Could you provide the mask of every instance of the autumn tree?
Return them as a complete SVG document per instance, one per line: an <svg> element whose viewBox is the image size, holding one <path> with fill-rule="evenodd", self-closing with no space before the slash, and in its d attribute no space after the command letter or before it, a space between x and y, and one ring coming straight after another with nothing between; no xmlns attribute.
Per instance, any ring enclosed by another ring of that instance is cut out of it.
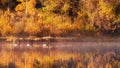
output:
<svg viewBox="0 0 120 68"><path fill-rule="evenodd" d="M4 10L8 8L8 9L12 11L16 9L14 8L19 4L21 3L16 0L0 0L0 3L1 7L0 8Z"/></svg>

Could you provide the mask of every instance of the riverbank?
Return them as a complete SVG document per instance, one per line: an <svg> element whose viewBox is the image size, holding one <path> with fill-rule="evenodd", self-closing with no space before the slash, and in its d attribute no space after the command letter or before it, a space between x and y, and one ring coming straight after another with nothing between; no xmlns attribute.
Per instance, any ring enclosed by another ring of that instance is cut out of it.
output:
<svg viewBox="0 0 120 68"><path fill-rule="evenodd" d="M3 41L10 41L21 40L25 41L23 40L28 40L39 41L43 41L56 42L64 42L62 41L69 42L105 42L105 41L109 42L113 41L114 42L119 42L120 41L120 37L118 35L118 37L104 36L85 36L73 37L75 36L71 37L50 37L52 36L38 37L33 36L27 37L18 37L11 36L7 37L0 37L0 40Z"/></svg>

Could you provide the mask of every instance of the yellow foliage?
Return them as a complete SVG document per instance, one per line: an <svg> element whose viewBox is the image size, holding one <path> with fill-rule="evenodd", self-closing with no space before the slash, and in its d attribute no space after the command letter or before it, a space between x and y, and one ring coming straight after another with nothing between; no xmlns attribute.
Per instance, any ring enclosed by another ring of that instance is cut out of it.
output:
<svg viewBox="0 0 120 68"><path fill-rule="evenodd" d="M24 11L26 8L25 3L23 3L18 5L17 5L15 9L15 11Z"/></svg>
<svg viewBox="0 0 120 68"><path fill-rule="evenodd" d="M67 12L70 7L69 4L66 3L66 5L65 3L62 9L64 12Z"/></svg>
<svg viewBox="0 0 120 68"><path fill-rule="evenodd" d="M100 16L107 15L109 15L113 13L113 8L115 7L111 4L107 3L103 1L100 1L99 4L101 11L100 12Z"/></svg>
<svg viewBox="0 0 120 68"><path fill-rule="evenodd" d="M113 68L112 65L107 63L105 67L106 68Z"/></svg>
<svg viewBox="0 0 120 68"><path fill-rule="evenodd" d="M6 4L8 0L1 0L1 2L4 6L5 2Z"/></svg>
<svg viewBox="0 0 120 68"><path fill-rule="evenodd" d="M12 26L11 28L10 24L7 19L9 18L4 18L4 17L3 15L0 19L0 31L2 34L3 35L10 35L10 34L12 31Z"/></svg>
<svg viewBox="0 0 120 68"><path fill-rule="evenodd" d="M30 35L34 35L40 32L41 31L39 25L37 25L37 24L32 22L28 22L27 24L26 22L25 32L29 33Z"/></svg>
<svg viewBox="0 0 120 68"><path fill-rule="evenodd" d="M81 31L92 32L96 32L96 30L99 30L99 32L101 28L100 27L96 28L95 30L95 25L93 24L97 23L98 25L99 26L106 26L104 23L106 23L108 24L107 27L104 28L107 29L114 28L110 26L113 25L109 22L111 22L115 24L116 20L116 16L114 11L115 7L118 3L117 2L119 1L115 1L109 0L111 1L99 0L90 0L86 1L84 0L78 1L80 0L75 1L71 1L65 0L67 1L59 0L55 1L53 0L49 0L45 1L43 0L41 1L44 6L40 9L35 8L36 2L36 0L16 0L23 3L18 4L15 9L16 12L10 11L8 14L6 10L5 12L6 13L1 13L0 18L0 31L2 35L17 35L23 31L24 34L24 32L27 33L29 35L48 34L50 35L55 34L55 35L58 34L58 35L63 34L68 34L73 32L77 32L76 33ZM72 19L74 19L74 23L72 25L71 23ZM7 2L5 1L7 0L2 0L3 3ZM103 24L99 24L103 22L104 22ZM80 2L81 3L76 3L76 2Z"/></svg>

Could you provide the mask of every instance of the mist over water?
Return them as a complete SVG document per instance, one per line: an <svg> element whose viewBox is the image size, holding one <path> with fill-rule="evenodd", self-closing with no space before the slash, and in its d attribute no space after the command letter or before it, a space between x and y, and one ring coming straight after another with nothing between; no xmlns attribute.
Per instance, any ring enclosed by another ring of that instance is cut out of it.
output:
<svg viewBox="0 0 120 68"><path fill-rule="evenodd" d="M120 53L120 42L116 41L118 42L112 41L114 42L110 41L107 41L103 42L99 41L95 42L97 41L93 42L94 41L90 42L92 41L82 42L69 42L71 41L67 42L61 41L63 42L49 42L50 49L49 47L49 49L52 51L57 50L63 52L65 51L70 52L80 53L93 52L98 52L102 54L105 54L103 53L114 51ZM33 42L32 46L26 46L30 44L30 42L28 41L21 41L19 46L14 46L14 43L9 43L5 41L0 41L0 46L1 50L3 47L3 49L9 46L13 48L13 50L16 49L19 51L20 50L30 50L28 49L32 50L30 49L35 50L41 50L41 52L44 51L48 50L48 47L47 46L43 46L43 45L48 43L47 42L35 41Z"/></svg>

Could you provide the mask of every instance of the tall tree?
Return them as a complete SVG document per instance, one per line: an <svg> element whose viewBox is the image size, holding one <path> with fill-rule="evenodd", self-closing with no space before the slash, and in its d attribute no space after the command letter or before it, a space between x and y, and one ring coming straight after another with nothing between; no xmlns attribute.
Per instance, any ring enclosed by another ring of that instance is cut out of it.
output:
<svg viewBox="0 0 120 68"><path fill-rule="evenodd" d="M69 0L69 7L68 12L68 16L70 16L72 24L74 21L74 19L78 16L79 6L80 8L79 4L80 6L80 0Z"/></svg>
<svg viewBox="0 0 120 68"><path fill-rule="evenodd" d="M16 6L22 2L18 2L17 0L0 0L0 9L5 10L8 8L9 10L14 11Z"/></svg>

